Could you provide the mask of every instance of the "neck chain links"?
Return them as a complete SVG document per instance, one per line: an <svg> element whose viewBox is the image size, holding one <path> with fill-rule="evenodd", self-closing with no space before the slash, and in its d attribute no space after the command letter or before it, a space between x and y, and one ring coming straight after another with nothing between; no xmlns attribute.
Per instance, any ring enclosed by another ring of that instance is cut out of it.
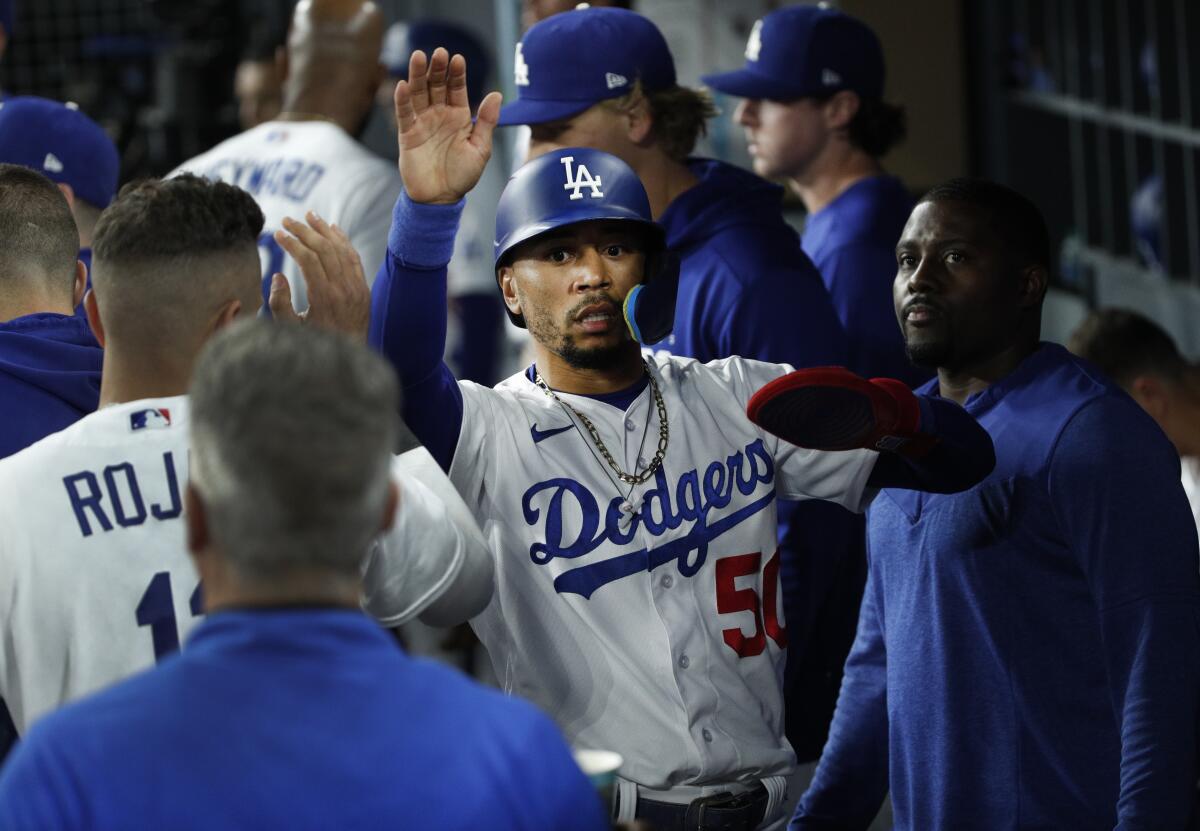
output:
<svg viewBox="0 0 1200 831"><path fill-rule="evenodd" d="M658 446L654 457L646 468L640 472L627 473L621 469L601 438L597 429L589 418L564 401L547 384L535 368L535 383L549 396L575 416L586 428L593 442L607 463L616 474L620 481L635 486L648 481L661 466L664 459L669 440L669 428L665 403L654 376L647 367L646 371L657 411L659 422L659 435Z"/></svg>

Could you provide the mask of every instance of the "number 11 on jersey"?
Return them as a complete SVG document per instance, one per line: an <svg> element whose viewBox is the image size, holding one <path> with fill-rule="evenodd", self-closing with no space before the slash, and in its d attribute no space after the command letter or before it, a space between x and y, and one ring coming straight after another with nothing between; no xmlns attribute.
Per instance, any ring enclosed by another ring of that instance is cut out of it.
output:
<svg viewBox="0 0 1200 831"><path fill-rule="evenodd" d="M136 608L136 620L139 626L150 626L156 663L179 649L179 636L174 604L174 599L169 572L163 571L155 574ZM193 616L203 615L202 585L198 583L189 600L190 610Z"/></svg>

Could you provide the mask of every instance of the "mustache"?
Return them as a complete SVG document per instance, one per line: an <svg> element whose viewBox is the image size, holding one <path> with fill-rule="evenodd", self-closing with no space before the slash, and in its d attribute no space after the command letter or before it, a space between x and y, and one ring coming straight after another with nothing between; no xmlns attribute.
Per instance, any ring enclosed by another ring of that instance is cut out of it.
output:
<svg viewBox="0 0 1200 831"><path fill-rule="evenodd" d="M602 305L610 306L614 314L620 310L622 303L613 296L603 291L599 291L588 295L583 298L567 312L567 320L576 321L587 308Z"/></svg>
<svg viewBox="0 0 1200 831"><path fill-rule="evenodd" d="M929 295L921 294L917 294L909 298L903 305L901 311L902 315L906 315L910 308L917 305L926 306L940 312L942 311L940 304L934 300Z"/></svg>

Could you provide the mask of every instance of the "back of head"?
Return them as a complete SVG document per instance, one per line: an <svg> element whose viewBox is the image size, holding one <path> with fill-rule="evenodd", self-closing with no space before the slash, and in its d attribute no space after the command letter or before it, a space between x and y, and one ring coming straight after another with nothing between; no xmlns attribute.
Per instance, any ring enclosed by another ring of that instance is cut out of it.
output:
<svg viewBox="0 0 1200 831"><path fill-rule="evenodd" d="M259 305L261 277L257 241L265 219L251 195L234 186L185 174L170 179L142 181L125 186L98 221L93 246L93 287L108 340L163 352L171 343L193 351L215 315L229 303L240 300L244 312L253 313Z"/></svg>
<svg viewBox="0 0 1200 831"><path fill-rule="evenodd" d="M39 296L60 298L70 306L76 273L75 265L79 250L79 235L66 199L52 181L27 167L11 164L0 164L0 265L0 292L13 297L31 292Z"/></svg>
<svg viewBox="0 0 1200 831"><path fill-rule="evenodd" d="M383 15L371 0L301 0L296 5L287 42L288 74L284 89L284 110L299 109L298 101L315 94L365 95L365 107L370 108L375 88L381 79L380 57L384 33Z"/></svg>
<svg viewBox="0 0 1200 831"><path fill-rule="evenodd" d="M1122 387L1129 388L1138 376L1152 375L1173 381L1178 379L1186 372L1188 364L1167 332L1145 316L1127 309L1107 308L1092 311L1072 334L1067 344L1070 350L1095 364Z"/></svg>
<svg viewBox="0 0 1200 831"><path fill-rule="evenodd" d="M240 579L255 586L295 577L327 574L332 580L356 581L361 561L378 527L389 496L391 453L398 427L398 388L393 373L381 357L341 335L292 324L247 321L212 339L197 363L191 391L191 479L205 506L208 528L218 550Z"/></svg>
<svg viewBox="0 0 1200 831"><path fill-rule="evenodd" d="M998 238L1004 252L1013 267L1042 266L1048 273L1051 269L1051 249L1048 229L1040 211L1032 201L1013 189L989 180L965 178L956 178L932 188L921 198L920 202L952 202L967 206L978 212Z"/></svg>

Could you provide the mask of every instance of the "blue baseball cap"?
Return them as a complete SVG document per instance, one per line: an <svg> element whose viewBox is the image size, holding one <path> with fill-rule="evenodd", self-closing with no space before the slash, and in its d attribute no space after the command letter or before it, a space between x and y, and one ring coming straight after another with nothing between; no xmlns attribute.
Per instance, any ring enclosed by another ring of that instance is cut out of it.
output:
<svg viewBox="0 0 1200 831"><path fill-rule="evenodd" d="M622 8L584 6L546 18L530 28L516 47L514 70L518 99L501 108L499 125L536 124L566 119L581 112L598 102L628 94L639 80L644 89L654 91L676 86L676 76L673 58L661 33L650 20L634 12Z"/></svg>
<svg viewBox="0 0 1200 831"><path fill-rule="evenodd" d="M53 181L69 185L77 197L101 209L110 203L117 190L120 164L118 151L107 133L72 103L65 104L36 96L19 96L0 101L0 162L18 164L39 171Z"/></svg>
<svg viewBox="0 0 1200 831"><path fill-rule="evenodd" d="M875 33L861 21L836 10L816 5L800 5L781 9L765 16L754 24L745 51L746 62L741 70L702 76L702 81L713 89L738 97L784 101L808 97L824 97L842 90L851 90L868 99L880 99L883 93L885 70L881 45Z"/></svg>

